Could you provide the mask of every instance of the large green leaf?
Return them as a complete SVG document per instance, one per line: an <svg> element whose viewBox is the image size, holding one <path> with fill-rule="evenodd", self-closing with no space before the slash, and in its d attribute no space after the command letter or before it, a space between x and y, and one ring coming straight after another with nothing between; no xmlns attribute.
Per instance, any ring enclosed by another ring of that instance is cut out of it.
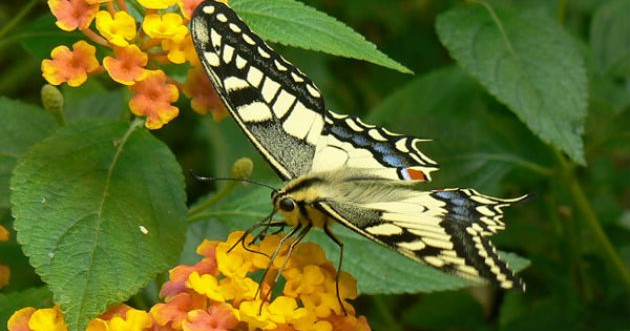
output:
<svg viewBox="0 0 630 331"><path fill-rule="evenodd" d="M9 180L11 173L17 162L17 159L33 144L43 139L52 133L56 126L54 118L43 109L35 106L12 100L4 97L0 97L0 117L3 119L0 122L0 147L0 208L9 208Z"/></svg>
<svg viewBox="0 0 630 331"><path fill-rule="evenodd" d="M580 51L566 32L552 20L539 12L496 10L478 5L453 9L439 16L437 23L437 30L439 38L459 64L499 100L504 103L541 139L565 152L577 163L585 164L583 152L582 134L587 104L587 83L586 72Z"/></svg>
<svg viewBox="0 0 630 331"><path fill-rule="evenodd" d="M13 213L19 241L34 267L53 292L55 301L62 306L70 330L83 330L90 319L104 311L107 305L124 301L157 274L176 261L184 239L186 210L183 178L180 168L168 148L138 125L129 126L120 122L90 121L63 128L48 138L33 146L19 161L11 181Z"/></svg>
<svg viewBox="0 0 630 331"><path fill-rule="evenodd" d="M336 55L363 60L405 73L411 73L411 71L376 49L375 45L365 40L365 38L334 18L294 0L236 0L229 3L234 9L253 30L266 40L291 46L314 50Z"/></svg>
<svg viewBox="0 0 630 331"><path fill-rule="evenodd" d="M423 185L427 188L464 187L472 187L489 194L500 194L503 176L514 168L525 167L536 170L543 168L539 164L550 163L546 147L541 143L511 114L505 111L488 97L476 82L460 68L453 66L437 70L415 78L392 94L370 112L366 120L369 123L382 125L393 131L431 140L418 146L423 152L440 164L440 171L432 173L433 181Z"/></svg>
<svg viewBox="0 0 630 331"><path fill-rule="evenodd" d="M336 225L333 230L338 237L344 244L344 256L342 269L351 273L358 281L358 285L362 293L403 293L426 292L463 288L471 285L468 281L455 277L409 259L400 254L356 234L340 225ZM250 187L244 194L241 188L220 204L212 208L206 216L210 219L223 221L230 230L246 229L257 221L263 220L269 213L272 208L268 189ZM307 237L307 241L314 241L320 244L326 252L328 258L337 263L340 251L338 246L320 230L313 230ZM527 266L528 261L513 254L502 254L514 270L520 270Z"/></svg>

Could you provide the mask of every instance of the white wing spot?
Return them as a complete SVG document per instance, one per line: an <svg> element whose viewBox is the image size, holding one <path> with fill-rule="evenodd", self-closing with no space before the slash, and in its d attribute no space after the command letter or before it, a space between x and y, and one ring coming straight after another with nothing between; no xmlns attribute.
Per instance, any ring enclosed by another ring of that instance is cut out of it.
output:
<svg viewBox="0 0 630 331"><path fill-rule="evenodd" d="M264 80L261 90L262 95L265 101L270 102L276 94L280 88L280 84L275 81L274 81L268 77L267 76Z"/></svg>
<svg viewBox="0 0 630 331"><path fill-rule="evenodd" d="M231 46L226 44L223 49L223 57L222 55L223 60L225 63L229 63L232 59L234 54L234 47Z"/></svg>
<svg viewBox="0 0 630 331"><path fill-rule="evenodd" d="M293 72L292 71L291 76L295 82L300 83L304 81L304 79L299 75Z"/></svg>
<svg viewBox="0 0 630 331"><path fill-rule="evenodd" d="M221 44L222 40L222 36L213 29L211 29L210 32L210 37L212 45L216 50Z"/></svg>
<svg viewBox="0 0 630 331"><path fill-rule="evenodd" d="M377 225L366 228L364 229L368 232L375 235L383 235L387 236L401 234L403 230L399 227L393 224L389 223L383 223Z"/></svg>
<svg viewBox="0 0 630 331"><path fill-rule="evenodd" d="M449 241L437 240L432 238L424 237L422 239L426 244L437 248L446 249L450 250L453 249L453 244Z"/></svg>
<svg viewBox="0 0 630 331"><path fill-rule="evenodd" d="M403 249L407 249L415 252L420 251L426 247L426 244L420 240L414 240L416 241L408 242L401 242L397 243L397 246Z"/></svg>
<svg viewBox="0 0 630 331"><path fill-rule="evenodd" d="M312 124L310 128L306 137L306 141L312 145L316 145L318 142L322 132L324 125L324 121L322 117L320 116L316 116L313 120Z"/></svg>
<svg viewBox="0 0 630 331"><path fill-rule="evenodd" d="M219 20L219 21L224 23L227 22L228 19L227 18L224 14L220 13L216 15L217 20Z"/></svg>
<svg viewBox="0 0 630 331"><path fill-rule="evenodd" d="M232 76L224 79L223 83L224 87L227 92L239 90L246 88L250 86L247 81L244 80L237 77Z"/></svg>
<svg viewBox="0 0 630 331"><path fill-rule="evenodd" d="M407 138L401 138L403 139L399 139L395 144L396 149L404 153L409 153L409 149L408 149L406 144L407 140Z"/></svg>
<svg viewBox="0 0 630 331"><path fill-rule="evenodd" d="M253 102L253 103L241 106L236 109L240 117L246 122L262 122L267 121L272 119L272 114L267 104L260 102Z"/></svg>
<svg viewBox="0 0 630 331"><path fill-rule="evenodd" d="M446 264L442 260L434 256L427 256L422 259L426 262L426 263L432 266L439 268L443 267Z"/></svg>
<svg viewBox="0 0 630 331"><path fill-rule="evenodd" d="M276 117L281 118L286 114L295 101L296 97L289 93L284 90L281 90L277 98L272 107Z"/></svg>
<svg viewBox="0 0 630 331"><path fill-rule="evenodd" d="M214 67L218 67L220 64L220 60L217 54L213 52L204 52L204 57L207 63Z"/></svg>
<svg viewBox="0 0 630 331"><path fill-rule="evenodd" d="M349 118L345 120L345 122L353 131L358 132L363 132L364 130L364 128L358 125L357 124L355 121L350 118Z"/></svg>
<svg viewBox="0 0 630 331"><path fill-rule="evenodd" d="M320 98L321 96L321 95L317 89L316 87L311 84L306 84L306 87L308 91L312 96L316 98Z"/></svg>
<svg viewBox="0 0 630 331"><path fill-rule="evenodd" d="M247 60L246 60L239 55L236 56L236 62L235 60L236 66L239 70L240 69L244 68L247 64Z"/></svg>
<svg viewBox="0 0 630 331"><path fill-rule="evenodd" d="M257 43L247 34L243 33L242 36L244 41L249 44L251 45L255 45Z"/></svg>
<svg viewBox="0 0 630 331"><path fill-rule="evenodd" d="M213 14L215 11L215 7L211 5L209 6L207 6L203 8L203 12L206 14Z"/></svg>
<svg viewBox="0 0 630 331"><path fill-rule="evenodd" d="M285 66L277 60L274 60L274 63L277 69L281 71L286 71L287 69L287 67Z"/></svg>
<svg viewBox="0 0 630 331"><path fill-rule="evenodd" d="M229 23L229 27L232 31L236 33L240 33L242 31L240 27L237 25L233 23Z"/></svg>
<svg viewBox="0 0 630 331"><path fill-rule="evenodd" d="M387 138L382 135L377 129L371 129L368 131L368 135L372 138L377 141L387 141Z"/></svg>
<svg viewBox="0 0 630 331"><path fill-rule="evenodd" d="M264 58L268 58L267 59L271 57L269 53L265 51L262 47L258 47L257 49L259 54Z"/></svg>
<svg viewBox="0 0 630 331"><path fill-rule="evenodd" d="M313 121L316 116L319 116L319 114L305 107L301 102L297 102L293 109L289 114L286 120L284 121L283 126L286 132L295 137L301 139L305 138Z"/></svg>
<svg viewBox="0 0 630 331"><path fill-rule="evenodd" d="M261 70L253 66L251 66L247 74L247 81L255 87L258 88L261 82L264 77L264 75Z"/></svg>

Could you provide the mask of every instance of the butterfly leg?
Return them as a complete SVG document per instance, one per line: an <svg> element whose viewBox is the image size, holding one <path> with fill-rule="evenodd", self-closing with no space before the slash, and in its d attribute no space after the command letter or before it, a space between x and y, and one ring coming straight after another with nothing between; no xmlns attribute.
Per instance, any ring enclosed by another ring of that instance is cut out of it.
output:
<svg viewBox="0 0 630 331"><path fill-rule="evenodd" d="M255 297L259 295L262 289L262 285L272 267L275 260L280 252L286 241L293 237L296 237L296 242L301 241L304 237L310 230L312 227L311 223L305 225L299 224L295 227L280 240L276 248L270 257L269 263L262 276L261 281L255 295ZM285 261L282 267L270 285L270 289L268 293L265 293L262 299L263 302L269 300L272 293L272 290L271 290L276 283L280 274L281 274L293 249L292 250L293 243L289 248ZM262 303L259 309L259 314L262 310Z"/></svg>
<svg viewBox="0 0 630 331"><path fill-rule="evenodd" d="M343 302L340 296L339 286L340 276L341 269L342 265L344 246L343 242L335 236L335 235L331 230L327 223L323 228L324 231L331 240L336 243L340 250L339 260L337 269L335 277L335 281L336 293L337 299L344 313L344 315L348 315Z"/></svg>

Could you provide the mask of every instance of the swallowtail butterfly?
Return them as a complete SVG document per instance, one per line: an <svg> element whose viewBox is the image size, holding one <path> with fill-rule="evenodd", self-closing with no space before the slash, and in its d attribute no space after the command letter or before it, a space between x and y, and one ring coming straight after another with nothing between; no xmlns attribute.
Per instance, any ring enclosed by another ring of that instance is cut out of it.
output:
<svg viewBox="0 0 630 331"><path fill-rule="evenodd" d="M524 284L498 256L488 237L503 229L502 208L525 198L501 199L481 194L472 189L416 190L416 183L430 180L430 173L438 169L438 164L423 154L417 147L421 139L393 133L383 128L366 124L357 118L328 111L319 90L309 78L270 47L245 24L227 4L215 1L205 1L199 5L192 18L191 29L194 44L202 65L224 103L238 125L286 184L272 196L274 210L286 217L286 223L294 227L292 233L300 239L313 227L321 228L343 248L330 229L332 223L337 222L376 242L391 248L412 259L468 279L491 282L502 288L524 288Z"/></svg>

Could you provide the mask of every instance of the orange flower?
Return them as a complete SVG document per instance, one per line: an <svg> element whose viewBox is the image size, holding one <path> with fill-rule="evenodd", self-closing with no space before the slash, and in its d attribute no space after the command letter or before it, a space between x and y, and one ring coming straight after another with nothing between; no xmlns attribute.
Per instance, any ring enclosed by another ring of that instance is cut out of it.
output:
<svg viewBox="0 0 630 331"><path fill-rule="evenodd" d="M205 73L198 67L194 67L189 70L187 78L183 88L183 93L191 99L191 106L194 111L202 115L210 112L213 114L213 118L217 121L227 116L227 110L216 93L213 86Z"/></svg>
<svg viewBox="0 0 630 331"><path fill-rule="evenodd" d="M10 233L9 232L4 226L0 225L0 241L8 241Z"/></svg>
<svg viewBox="0 0 630 331"><path fill-rule="evenodd" d="M190 20L195 9L203 0L178 0L178 4L183 15L187 20Z"/></svg>
<svg viewBox="0 0 630 331"><path fill-rule="evenodd" d="M232 310L228 304L214 304L206 310L199 309L197 310L193 310L188 313L187 320L183 322L183 330L190 331L205 331L210 330L215 331L226 330L234 330L239 322L232 312Z"/></svg>
<svg viewBox="0 0 630 331"><path fill-rule="evenodd" d="M9 331L33 331L28 327L28 322L33 314L37 310L32 307L28 307L19 310L14 313L8 320L7 325Z"/></svg>
<svg viewBox="0 0 630 331"><path fill-rule="evenodd" d="M96 71L99 67L99 63L95 56L96 48L85 41L81 40L73 44L72 52L67 46L59 46L53 49L51 53L52 60L46 59L42 61L41 69L44 77L51 85L59 85L65 82L70 86L76 87L84 83L87 79L88 74Z"/></svg>
<svg viewBox="0 0 630 331"><path fill-rule="evenodd" d="M114 57L106 56L103 61L103 65L110 76L116 82L126 85L132 85L141 80L144 79L148 71L143 67L147 65L148 59L148 55L141 51L139 47L135 45L129 45L131 46L114 49Z"/></svg>
<svg viewBox="0 0 630 331"><path fill-rule="evenodd" d="M53 15L57 18L56 25L61 29L67 31L72 31L76 29L84 29L88 27L94 18L98 9L98 4L89 4L84 0L48 0L48 5Z"/></svg>
<svg viewBox="0 0 630 331"><path fill-rule="evenodd" d="M166 83L167 77L163 71L158 70L148 72L144 80L138 82L129 88L136 94L129 102L130 108L133 113L138 116L146 116L145 126L150 129L158 129L177 116L179 111L177 107L170 104L178 100L179 94L177 87L175 85Z"/></svg>

